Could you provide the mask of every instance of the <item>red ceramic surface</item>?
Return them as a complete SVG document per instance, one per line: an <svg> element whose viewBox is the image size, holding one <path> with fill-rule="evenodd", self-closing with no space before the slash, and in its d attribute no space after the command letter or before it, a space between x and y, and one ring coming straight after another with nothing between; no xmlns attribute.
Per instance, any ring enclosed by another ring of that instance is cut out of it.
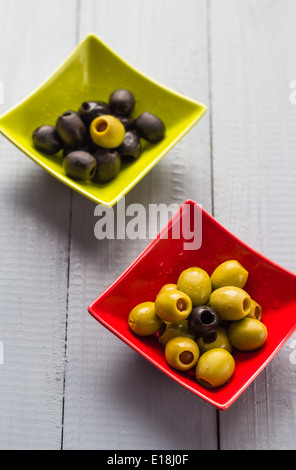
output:
<svg viewBox="0 0 296 470"><path fill-rule="evenodd" d="M92 316L158 368L177 382L219 409L227 409L251 383L280 349L296 329L296 275L277 265L249 247L228 231L193 201L186 201L164 230L114 283L90 305L89 311ZM165 283L175 283L181 271L192 266L203 267L210 275L219 264L228 259L237 259L250 273L245 289L262 307L263 312L262 319L268 330L268 337L264 347L254 352L234 352L236 367L231 380L225 385L216 389L207 389L196 382L194 372L179 372L169 367L165 360L163 347L159 343L156 337L143 338L135 336L128 327L127 318L132 308L139 303L146 301L154 301L159 290ZM202 213L202 243L199 248L192 250L184 249L184 242L188 241L189 236L185 229L189 220L193 231L194 212L198 210ZM175 228L181 226L181 236L176 238Z"/></svg>

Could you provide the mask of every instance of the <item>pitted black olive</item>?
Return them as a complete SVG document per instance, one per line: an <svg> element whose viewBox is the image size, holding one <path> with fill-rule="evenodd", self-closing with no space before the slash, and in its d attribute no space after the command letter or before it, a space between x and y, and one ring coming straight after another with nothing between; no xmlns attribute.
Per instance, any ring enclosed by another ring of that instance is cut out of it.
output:
<svg viewBox="0 0 296 470"><path fill-rule="evenodd" d="M157 116L153 114L148 112L143 112L135 121L135 129L140 137L144 138L150 142L154 143L158 142L164 138L165 132L165 126L161 119L157 117Z"/></svg>
<svg viewBox="0 0 296 470"><path fill-rule="evenodd" d="M87 101L83 103L82 104L79 110L79 114L81 118L88 127L94 119L99 116L104 115L110 114L110 109L107 103L100 101Z"/></svg>
<svg viewBox="0 0 296 470"><path fill-rule="evenodd" d="M122 116L129 116L134 108L135 103L135 99L133 94L129 90L125 89L119 89L114 91L111 95L109 99L109 106L113 114L116 114Z"/></svg>
<svg viewBox="0 0 296 470"><path fill-rule="evenodd" d="M132 157L132 159L136 159L140 156L141 152L141 143L139 138L135 132L131 131L127 131L125 134L124 140L122 144L118 149L119 152L122 157Z"/></svg>
<svg viewBox="0 0 296 470"><path fill-rule="evenodd" d="M216 329L219 324L219 318L217 314L213 309L206 305L203 305L194 307L191 313L188 318L188 325L192 332L197 336L203 336L207 334Z"/></svg>
<svg viewBox="0 0 296 470"><path fill-rule="evenodd" d="M67 145L71 145L72 147L77 148L81 147L84 143L86 139L87 135L87 131L86 127L84 123L76 112L69 110L64 113L58 118L56 126L58 133L60 137Z"/></svg>
<svg viewBox="0 0 296 470"><path fill-rule="evenodd" d="M106 183L112 180L116 177L119 172L121 168L121 159L119 154L116 150L112 149L99 149L94 155L94 159L95 157L97 163L97 167L96 174L94 179L99 183Z"/></svg>
<svg viewBox="0 0 296 470"><path fill-rule="evenodd" d="M36 129L33 133L32 137L34 146L39 150L50 155L54 155L60 151L64 147L64 143L60 137L55 127L50 125L43 125Z"/></svg>
<svg viewBox="0 0 296 470"><path fill-rule="evenodd" d="M63 166L66 173L69 177L74 179L83 181L90 180L94 178L96 172L97 164L96 159L90 153L80 150L69 153L64 159L63 162Z"/></svg>

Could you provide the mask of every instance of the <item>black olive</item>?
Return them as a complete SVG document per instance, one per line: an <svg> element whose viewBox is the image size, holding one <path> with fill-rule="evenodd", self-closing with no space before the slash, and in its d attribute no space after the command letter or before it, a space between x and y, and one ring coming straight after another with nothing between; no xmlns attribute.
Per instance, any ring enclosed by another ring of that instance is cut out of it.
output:
<svg viewBox="0 0 296 470"><path fill-rule="evenodd" d="M213 309L206 305L201 305L203 306L198 306L194 307L191 313L188 318L188 325L192 332L198 337L206 335L215 329L216 329L219 324L219 318L217 314Z"/></svg>
<svg viewBox="0 0 296 470"><path fill-rule="evenodd" d="M70 145L65 144L67 145L64 146L63 153L63 158L65 158L68 154L73 152L76 151L83 149L81 148L74 147Z"/></svg>
<svg viewBox="0 0 296 470"><path fill-rule="evenodd" d="M63 152L63 158L65 158L69 153L80 150L83 151L87 152L93 155L100 147L95 144L89 137L89 139L87 138L85 142L82 146L76 147L71 146L66 144L64 147Z"/></svg>
<svg viewBox="0 0 296 470"><path fill-rule="evenodd" d="M60 151L64 147L64 143L60 137L55 127L50 125L41 126L34 131L32 137L34 146L39 150L50 155L54 155Z"/></svg>
<svg viewBox="0 0 296 470"><path fill-rule="evenodd" d="M96 172L97 164L96 159L90 153L80 150L69 153L64 159L63 162L63 166L66 173L69 177L74 179L83 181L90 180L94 178Z"/></svg>
<svg viewBox="0 0 296 470"><path fill-rule="evenodd" d="M161 119L157 117L157 116L153 114L148 112L144 112L135 120L134 125L135 123L135 128L139 136L153 143L158 142L164 138L165 132L165 126Z"/></svg>
<svg viewBox="0 0 296 470"><path fill-rule="evenodd" d="M87 135L87 131L86 127L84 123L76 112L70 110L66 112L59 117L57 121L56 127L60 137L65 143L75 148L81 147L84 143Z"/></svg>
<svg viewBox="0 0 296 470"><path fill-rule="evenodd" d="M97 164L97 170L94 180L100 183L105 183L110 181L115 178L120 171L121 167L121 159L119 154L117 150L111 149L100 149L94 154Z"/></svg>
<svg viewBox="0 0 296 470"><path fill-rule="evenodd" d="M79 114L81 118L88 127L94 119L99 116L103 115L110 114L110 109L107 103L100 101L87 101L83 103L82 104L79 110Z"/></svg>
<svg viewBox="0 0 296 470"><path fill-rule="evenodd" d="M111 95L109 99L109 106L113 114L116 114L122 116L129 116L134 108L135 103L135 99L133 94L129 90L125 89L119 89L114 91Z"/></svg>
<svg viewBox="0 0 296 470"><path fill-rule="evenodd" d="M122 157L133 157L133 159L137 159L140 155L142 150L140 140L136 133L132 131L127 131L125 134L124 140L120 147L118 149L119 152Z"/></svg>
<svg viewBox="0 0 296 470"><path fill-rule="evenodd" d="M126 130L126 131L133 130L134 128L134 123L133 119L130 118L125 116L121 116L117 114L114 114L114 118L115 116L124 126Z"/></svg>

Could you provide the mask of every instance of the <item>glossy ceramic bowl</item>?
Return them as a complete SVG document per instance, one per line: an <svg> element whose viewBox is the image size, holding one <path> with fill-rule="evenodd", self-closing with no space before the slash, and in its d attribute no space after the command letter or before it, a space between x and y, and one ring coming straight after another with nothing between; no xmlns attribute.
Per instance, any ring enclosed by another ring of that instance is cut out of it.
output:
<svg viewBox="0 0 296 470"><path fill-rule="evenodd" d="M277 265L249 247L228 231L193 201L186 201L167 226L161 233L133 263L89 308L90 314L107 328L158 368L177 382L219 409L227 409L252 382L281 348L296 329L296 275ZM218 389L208 389L197 383L193 372L179 372L169 367L165 360L163 348L155 336L144 338L134 335L129 328L127 320L129 313L136 304L146 301L153 301L162 286L167 283L175 283L181 271L192 266L199 266L211 274L216 267L228 259L237 259L250 273L245 289L262 307L263 312L262 319L268 330L268 339L262 348L253 352L234 352L236 366L234 374L228 383ZM189 226L197 241L202 233L202 243L186 247L189 237ZM202 223L194 224L194 214L200 211ZM178 232L176 228L181 227L181 235L178 239L174 234Z"/></svg>
<svg viewBox="0 0 296 470"><path fill-rule="evenodd" d="M117 55L94 35L90 33L47 82L21 103L0 118L0 132L37 163L55 177L73 189L97 203L112 206L149 172L161 159L198 121L206 112L206 106L168 89L152 80L135 69ZM55 125L58 116L69 109L78 110L83 102L89 100L108 101L111 93L118 88L128 88L135 94L136 104L133 114L135 118L145 110L158 115L166 125L166 136L161 142L151 145L145 145L145 149L139 159L131 164L126 166L114 180L104 185L97 184L92 182L76 182L66 176L62 166L62 158L49 157L35 149L32 143L32 132L38 127L45 124Z"/></svg>

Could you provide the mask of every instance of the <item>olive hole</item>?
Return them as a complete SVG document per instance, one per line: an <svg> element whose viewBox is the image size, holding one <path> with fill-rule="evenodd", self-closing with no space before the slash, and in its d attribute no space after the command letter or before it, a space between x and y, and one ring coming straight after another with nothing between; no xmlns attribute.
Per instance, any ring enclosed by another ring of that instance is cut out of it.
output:
<svg viewBox="0 0 296 470"><path fill-rule="evenodd" d="M96 173L96 167L95 167L91 170L90 175L91 180L95 175Z"/></svg>
<svg viewBox="0 0 296 470"><path fill-rule="evenodd" d="M99 121L96 127L96 129L98 132L102 132L106 130L107 126L107 122L105 121Z"/></svg>
<svg viewBox="0 0 296 470"><path fill-rule="evenodd" d="M259 319L261 315L261 311L259 307L257 305L255 308L255 318L258 319Z"/></svg>
<svg viewBox="0 0 296 470"><path fill-rule="evenodd" d="M167 324L163 323L159 331L159 337L160 337L165 333L166 329L166 325Z"/></svg>
<svg viewBox="0 0 296 470"><path fill-rule="evenodd" d="M249 298L245 298L243 302L243 309L246 313L249 309L250 311L251 305L251 300Z"/></svg>
<svg viewBox="0 0 296 470"><path fill-rule="evenodd" d="M201 322L205 325L209 325L215 321L215 316L209 311L205 310L205 311L201 313Z"/></svg>
<svg viewBox="0 0 296 470"><path fill-rule="evenodd" d="M186 364L187 364L191 363L194 357L192 352L188 351L184 351L180 354L179 358L181 363Z"/></svg>
<svg viewBox="0 0 296 470"><path fill-rule="evenodd" d="M214 331L210 333L205 336L204 335L203 342L206 344L212 343L212 342L216 341L217 337L217 333Z"/></svg>
<svg viewBox="0 0 296 470"><path fill-rule="evenodd" d="M209 388L212 388L212 384L211 384L205 380L200 378L199 377L198 381L200 384L205 386Z"/></svg>
<svg viewBox="0 0 296 470"><path fill-rule="evenodd" d="M186 310L187 306L186 302L185 300L180 298L180 300L179 298L177 302L176 306L177 304L177 309L182 312L182 311Z"/></svg>

